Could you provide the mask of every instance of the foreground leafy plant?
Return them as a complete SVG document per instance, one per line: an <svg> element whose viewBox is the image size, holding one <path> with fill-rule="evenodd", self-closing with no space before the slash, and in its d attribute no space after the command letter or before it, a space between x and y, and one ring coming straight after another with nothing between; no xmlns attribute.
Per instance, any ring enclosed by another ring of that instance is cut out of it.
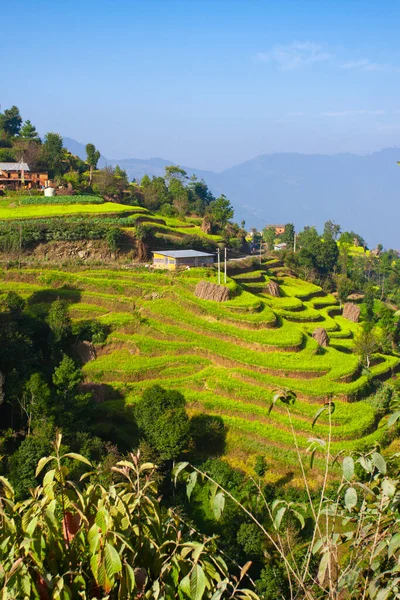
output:
<svg viewBox="0 0 400 600"><path fill-rule="evenodd" d="M0 595L2 599L27 598L68 600L78 598L126 599L133 598L187 599L200 600L204 598L258 598L251 590L239 589L246 572L246 567L237 581L231 581L225 561L215 552L216 547L214 538L196 538L173 509L165 514L160 507L154 476L156 467L150 463L141 464L139 453L119 462L114 470L120 481L107 489L102 485L98 470L87 471L82 477L80 485L68 480L68 464L78 461L92 468L88 460L79 454L71 453L62 454L62 436L58 433L54 446L54 455L42 458L37 467L37 476L46 469L42 485L31 491L31 498L22 502L15 502L13 488L5 478L0 477Z"/></svg>
<svg viewBox="0 0 400 600"><path fill-rule="evenodd" d="M397 455L386 461L377 446L366 452L354 452L344 457L342 450L335 457L332 453L331 433L332 425L331 417L335 410L335 405L331 398L317 411L312 424L313 428L322 413L327 413L329 420L329 432L327 440L311 438L309 449L312 464L316 451L322 453L325 460L325 472L321 490L317 498L313 497L305 474L304 461L291 420L290 410L296 401L296 394L288 389L282 389L274 395L269 411L280 401L286 407L293 437L293 442L302 473L308 504L291 502L279 499L268 502L259 481L254 481L263 510L256 515L206 473L185 463L176 464L174 472L175 482L180 475L185 480L189 499L196 484L201 481L209 487L210 505L217 519L221 516L227 498L241 508L263 534L268 556L276 555L284 566L291 600L300 599L315 600L325 598L332 600L391 600L400 597L400 529L399 525L400 487L398 468L393 460ZM298 548L288 543L288 532L294 521L302 531L306 526L306 518L308 531L306 544L302 542ZM342 468L341 481L334 490L328 488L329 475L333 465L340 460ZM388 422L392 424L398 417L397 411Z"/></svg>

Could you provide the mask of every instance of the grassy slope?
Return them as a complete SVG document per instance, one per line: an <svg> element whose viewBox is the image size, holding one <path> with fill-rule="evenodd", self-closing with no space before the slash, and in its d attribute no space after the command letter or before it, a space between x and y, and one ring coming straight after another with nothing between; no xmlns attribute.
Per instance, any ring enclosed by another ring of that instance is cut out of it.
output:
<svg viewBox="0 0 400 600"><path fill-rule="evenodd" d="M336 300L310 284L284 275L278 277L273 270L257 272L253 278L277 279L286 295L279 299L269 296L265 290L255 293L248 291L254 282L244 283L252 277L240 275L228 282L234 298L223 304L196 299L193 292L197 281L206 277L216 280L215 273L199 270L176 274L138 270L94 270L66 271L23 269L2 273L2 292L13 289L27 298L32 310L45 311L55 298L62 297L68 300L73 320L96 318L111 328L106 344L98 350L98 358L84 366L87 380L107 384L122 394L127 402L135 402L145 388L156 383L183 391L187 398L190 414L205 412L222 416L228 428L226 456L232 464L251 472L257 452L264 454L270 467L267 477L273 481L290 471L296 471L296 457L291 438L289 418L283 407L277 407L269 416L267 410L276 386L288 386L298 393L299 399L293 410L293 423L299 438L299 447L305 451L309 437L327 436L327 421L323 417L313 431L310 424L313 415L328 393L335 395L337 407L333 420L333 451L343 447L355 447L383 437L377 426L374 408L363 400L349 404L346 400L366 393L367 379L361 374L356 357L351 352L353 333L359 326L329 313L329 309L337 308ZM329 348L321 350L309 334L315 326L325 326L336 335ZM399 362L395 356L377 356L371 372L375 377L390 372ZM310 476L318 479L321 467L318 461ZM304 311L308 320L292 319ZM284 310L279 300L287 300Z"/></svg>
<svg viewBox="0 0 400 600"><path fill-rule="evenodd" d="M128 217L128 227L125 222L124 229L128 232L136 226L136 221L139 219L151 228L156 238L175 240L176 239L182 240L187 236L196 236L212 243L218 242L222 239L219 235L205 234L201 228L201 218L178 218L166 217L158 213L153 213L143 207L107 202L99 203L98 196L63 197L50 197L22 196L14 195L7 197L0 197L0 221L9 222L14 219L18 220L43 219L54 217L67 217L112 215ZM82 197L82 203L76 202Z"/></svg>

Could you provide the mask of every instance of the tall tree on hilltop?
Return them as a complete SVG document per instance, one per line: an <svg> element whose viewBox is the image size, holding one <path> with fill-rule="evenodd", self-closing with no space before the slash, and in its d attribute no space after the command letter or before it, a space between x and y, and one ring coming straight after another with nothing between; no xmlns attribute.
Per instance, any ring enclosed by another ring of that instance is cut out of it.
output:
<svg viewBox="0 0 400 600"><path fill-rule="evenodd" d="M18 108L14 104L10 109L6 109L3 114L0 115L0 130L4 131L6 135L12 137L18 135L20 131L22 123L22 119Z"/></svg>
<svg viewBox="0 0 400 600"><path fill-rule="evenodd" d="M166 166L165 169L165 179L168 185L170 184L170 183L173 179L177 179L182 182L188 178L187 175L186 171L178 166L172 165L170 166Z"/></svg>
<svg viewBox="0 0 400 600"><path fill-rule="evenodd" d="M263 241L267 244L268 248L269 251L273 250L276 236L275 228L270 227L263 230Z"/></svg>
<svg viewBox="0 0 400 600"><path fill-rule="evenodd" d="M335 223L334 221L328 220L324 225L324 233L323 235L324 239L327 238L331 238L336 241L341 232L341 227L340 225Z"/></svg>
<svg viewBox="0 0 400 600"><path fill-rule="evenodd" d="M87 163L89 164L90 170L89 181L89 185L91 185L92 184L93 172L97 167L98 162L100 158L100 153L93 144L89 143L86 145Z"/></svg>
<svg viewBox="0 0 400 600"><path fill-rule="evenodd" d="M283 234L280 237L281 241L287 243L287 245L291 248L293 248L295 233L295 229L293 224L288 222L285 226L285 230Z"/></svg>
<svg viewBox="0 0 400 600"><path fill-rule="evenodd" d="M19 132L19 134L20 138L31 141L36 142L40 142L41 140L37 131L35 127L31 122L30 120L26 120L22 126Z"/></svg>
<svg viewBox="0 0 400 600"><path fill-rule="evenodd" d="M234 211L232 206L229 200L223 194L218 198L210 202L208 211L210 215L212 222L222 229L234 215Z"/></svg>
<svg viewBox="0 0 400 600"><path fill-rule="evenodd" d="M61 136L57 133L50 133L52 132L46 134L42 148L42 157L49 170L53 176L62 173L63 148L63 140Z"/></svg>

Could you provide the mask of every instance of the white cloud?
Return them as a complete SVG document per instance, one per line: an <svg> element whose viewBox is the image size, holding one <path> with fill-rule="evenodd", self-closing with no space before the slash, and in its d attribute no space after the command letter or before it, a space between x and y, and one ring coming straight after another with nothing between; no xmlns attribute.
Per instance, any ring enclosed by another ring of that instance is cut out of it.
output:
<svg viewBox="0 0 400 600"><path fill-rule="evenodd" d="M292 42L291 44L285 45L275 45L268 53L258 53L257 58L262 62L273 62L278 65L281 70L291 70L313 64L317 62L325 61L329 59L330 55L322 50L321 46L313 42Z"/></svg>
<svg viewBox="0 0 400 600"><path fill-rule="evenodd" d="M355 116L366 115L375 116L384 115L385 111L380 109L378 110L372 110L360 109L358 110L349 110L339 111L323 112L321 116L330 117L344 117Z"/></svg>
<svg viewBox="0 0 400 600"><path fill-rule="evenodd" d="M369 59L361 59L359 60L354 60L343 63L341 66L342 69L350 70L369 71L382 71L380 72L389 71L400 71L400 68L395 66L388 63L380 63L374 62Z"/></svg>

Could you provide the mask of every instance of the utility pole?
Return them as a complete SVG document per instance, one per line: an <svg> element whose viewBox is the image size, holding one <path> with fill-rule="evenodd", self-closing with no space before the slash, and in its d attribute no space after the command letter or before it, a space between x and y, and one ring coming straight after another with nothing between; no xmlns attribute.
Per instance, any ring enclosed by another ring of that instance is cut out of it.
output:
<svg viewBox="0 0 400 600"><path fill-rule="evenodd" d="M294 233L294 241L293 250L295 254L296 251L296 238L297 236L295 231Z"/></svg>
<svg viewBox="0 0 400 600"><path fill-rule="evenodd" d="M218 248L218 284L219 286L221 282L220 279L220 248Z"/></svg>
<svg viewBox="0 0 400 600"><path fill-rule="evenodd" d="M262 240L260 240L260 266L262 263Z"/></svg>
<svg viewBox="0 0 400 600"><path fill-rule="evenodd" d="M224 282L226 285L227 281L227 249L225 246L224 251Z"/></svg>

